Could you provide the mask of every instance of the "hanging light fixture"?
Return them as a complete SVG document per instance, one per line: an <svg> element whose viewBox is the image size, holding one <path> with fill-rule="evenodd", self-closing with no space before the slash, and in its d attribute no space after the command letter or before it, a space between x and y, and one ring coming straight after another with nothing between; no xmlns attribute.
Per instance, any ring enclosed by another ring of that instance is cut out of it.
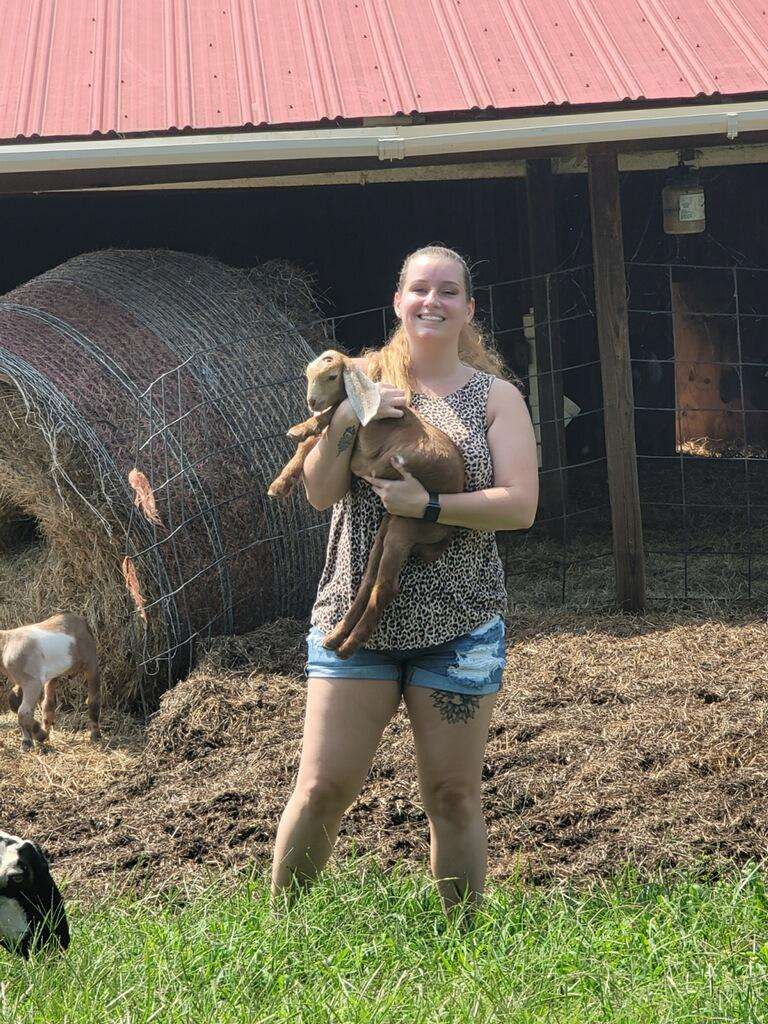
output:
<svg viewBox="0 0 768 1024"><path fill-rule="evenodd" d="M663 226L666 233L674 235L700 233L704 231L706 226L705 203L705 192L699 181L698 171L686 164L685 159L692 160L694 154L681 151L678 166L670 173L662 192Z"/></svg>

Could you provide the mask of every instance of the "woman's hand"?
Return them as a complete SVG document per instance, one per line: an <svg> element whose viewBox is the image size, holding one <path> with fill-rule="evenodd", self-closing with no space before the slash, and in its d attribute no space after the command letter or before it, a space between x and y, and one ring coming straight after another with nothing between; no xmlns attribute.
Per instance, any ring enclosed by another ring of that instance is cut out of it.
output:
<svg viewBox="0 0 768 1024"><path fill-rule="evenodd" d="M401 390L387 383L382 382L378 385L381 397L379 408L373 419L398 418L403 416L403 410L407 404L405 393Z"/></svg>
<svg viewBox="0 0 768 1024"><path fill-rule="evenodd" d="M387 512L391 514L405 517L422 518L425 509L429 498L428 491L409 472L399 465L397 457L392 457L391 463L401 476L402 480L390 480L368 476L362 477L373 489L381 500Z"/></svg>

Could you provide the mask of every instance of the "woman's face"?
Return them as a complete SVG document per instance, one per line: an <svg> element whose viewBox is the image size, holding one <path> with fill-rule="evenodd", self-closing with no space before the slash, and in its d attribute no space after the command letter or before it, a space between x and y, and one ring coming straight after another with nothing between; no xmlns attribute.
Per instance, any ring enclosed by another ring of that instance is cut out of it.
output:
<svg viewBox="0 0 768 1024"><path fill-rule="evenodd" d="M471 321L474 311L474 300L466 297L462 267L454 260L433 256L424 255L415 257L409 262L402 291L396 292L394 300L395 313L401 320L410 339L455 339L464 325Z"/></svg>

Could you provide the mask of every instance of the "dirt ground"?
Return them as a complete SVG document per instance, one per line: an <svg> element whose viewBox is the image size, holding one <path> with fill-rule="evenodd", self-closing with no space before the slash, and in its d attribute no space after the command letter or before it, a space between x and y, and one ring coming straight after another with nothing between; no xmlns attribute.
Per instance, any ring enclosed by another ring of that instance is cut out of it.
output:
<svg viewBox="0 0 768 1024"><path fill-rule="evenodd" d="M768 832L768 626L763 616L657 614L640 617L543 613L513 616L509 624L509 664L492 723L484 780L492 877L517 874L532 881L606 875L632 861L642 872L663 865L695 866L714 873L729 863L764 857ZM303 710L303 625L284 619L247 636L219 641L188 679L167 693L147 729L127 716L104 713L104 745L89 745L84 714L62 714L48 752L21 755L15 718L0 711L0 827L41 841L70 891L92 891L133 883L164 887L207 869L235 870L268 861L278 818L296 771ZM363 793L345 819L339 852L372 853L383 864L426 862L428 831L418 798L408 720L401 712L388 728Z"/></svg>

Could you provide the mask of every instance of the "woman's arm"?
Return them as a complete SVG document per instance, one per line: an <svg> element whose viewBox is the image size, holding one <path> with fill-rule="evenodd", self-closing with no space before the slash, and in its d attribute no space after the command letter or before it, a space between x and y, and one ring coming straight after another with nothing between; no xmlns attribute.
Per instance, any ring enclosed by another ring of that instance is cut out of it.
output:
<svg viewBox="0 0 768 1024"><path fill-rule="evenodd" d="M351 481L350 464L352 450L360 424L348 400L344 399L337 408L330 423L317 443L306 458L303 470L303 483L308 500L315 509L324 510L340 500L349 489Z"/></svg>
<svg viewBox="0 0 768 1024"><path fill-rule="evenodd" d="M440 523L484 531L527 529L533 524L538 504L538 466L536 441L528 409L518 387L506 381L497 380L493 383L489 397L487 437L494 467L494 487L473 492L441 495Z"/></svg>
<svg viewBox="0 0 768 1024"><path fill-rule="evenodd" d="M534 521L538 502L538 471L536 442L530 417L524 400L517 387L500 379L493 382L489 396L487 437L494 468L494 487L471 492L440 494L441 511L438 519L439 523L483 531L528 529ZM404 472L402 481L369 480L391 514L422 518L428 496L426 489L410 474Z"/></svg>

